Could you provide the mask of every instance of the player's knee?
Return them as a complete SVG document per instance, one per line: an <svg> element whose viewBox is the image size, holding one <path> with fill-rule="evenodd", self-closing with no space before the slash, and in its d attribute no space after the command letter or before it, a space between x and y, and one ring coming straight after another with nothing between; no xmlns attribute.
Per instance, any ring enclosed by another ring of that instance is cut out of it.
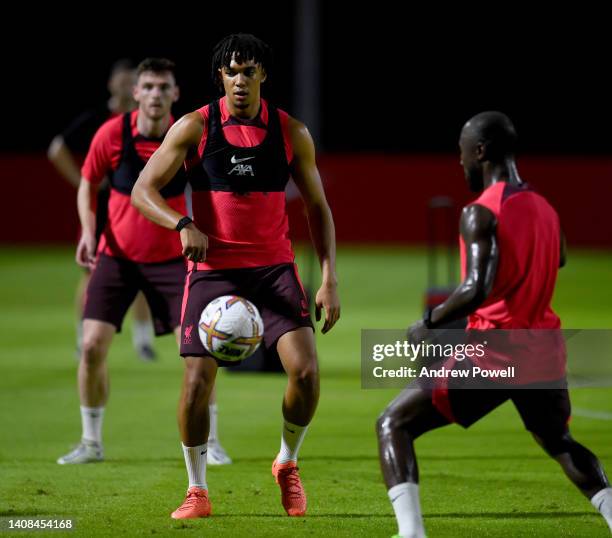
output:
<svg viewBox="0 0 612 538"><path fill-rule="evenodd" d="M293 382L301 386L306 387L315 388L319 386L319 373L316 358L313 358L313 360L305 361L305 364L291 372L290 376Z"/></svg>
<svg viewBox="0 0 612 538"><path fill-rule="evenodd" d="M194 378L192 379L186 379L184 384L182 401L184 406L190 409L199 408L207 404L210 396L211 388L208 388L205 382L200 378Z"/></svg>
<svg viewBox="0 0 612 538"><path fill-rule="evenodd" d="M199 368L192 368L187 370L185 377L183 390L185 403L189 406L194 406L200 404L205 400L207 402L214 384L214 379L209 379L209 376L205 375Z"/></svg>
<svg viewBox="0 0 612 538"><path fill-rule="evenodd" d="M577 444L568 432L562 433L537 433L531 432L533 437L549 456L554 457L564 453L569 452L574 444Z"/></svg>
<svg viewBox="0 0 612 538"><path fill-rule="evenodd" d="M104 354L105 345L103 340L99 335L93 334L85 334L82 343L82 359L87 366L94 366L103 361L105 357Z"/></svg>
<svg viewBox="0 0 612 538"><path fill-rule="evenodd" d="M314 349L302 349L293 356L291 356L289 361L284 361L285 369L289 378L293 381L302 384L309 384L318 383L319 375L318 361L317 360L316 351Z"/></svg>
<svg viewBox="0 0 612 538"><path fill-rule="evenodd" d="M376 430L379 438L385 437L400 428L405 426L405 422L402 418L401 414L397 408L389 406L381 413L376 422Z"/></svg>
<svg viewBox="0 0 612 538"><path fill-rule="evenodd" d="M383 437L385 433L389 428L389 417L387 416L386 410L376 419L376 431L379 438Z"/></svg>

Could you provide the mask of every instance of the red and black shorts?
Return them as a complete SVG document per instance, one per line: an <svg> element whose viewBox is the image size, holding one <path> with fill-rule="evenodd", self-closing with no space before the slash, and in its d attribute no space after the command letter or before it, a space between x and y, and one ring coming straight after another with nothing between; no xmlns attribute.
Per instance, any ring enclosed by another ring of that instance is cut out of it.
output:
<svg viewBox="0 0 612 538"><path fill-rule="evenodd" d="M186 269L184 257L156 263L139 263L124 259L100 254L88 285L83 318L103 321L113 324L120 331L126 313L139 291L144 293L152 314L154 330L157 336L173 332L180 324L181 305Z"/></svg>
<svg viewBox="0 0 612 538"><path fill-rule="evenodd" d="M314 330L310 315L307 298L297 272L296 264L288 263L276 265L248 268L198 271L190 271L186 279L184 294L180 353L183 357L190 356L209 356L198 336L198 326L202 311L215 298L225 295L237 295L245 298L255 304L261 315L264 325L264 345L268 348L273 348L278 340L283 334L301 327L309 327ZM225 365L223 361L217 361L221 365Z"/></svg>
<svg viewBox="0 0 612 538"><path fill-rule="evenodd" d="M449 422L453 422L467 428L508 400L512 402L520 415L526 429L542 437L562 435L568 431L568 424L571 414L571 405L566 380L562 379L557 382L516 388L487 380L470 381L465 379L449 377L441 379L435 386L429 386L433 405ZM473 368L472 363L467 359L460 364L460 368Z"/></svg>

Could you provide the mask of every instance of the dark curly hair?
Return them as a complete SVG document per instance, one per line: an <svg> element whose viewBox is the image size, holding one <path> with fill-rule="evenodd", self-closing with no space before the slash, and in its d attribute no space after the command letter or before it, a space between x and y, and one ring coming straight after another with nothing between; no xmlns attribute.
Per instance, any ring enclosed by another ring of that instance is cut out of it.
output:
<svg viewBox="0 0 612 538"><path fill-rule="evenodd" d="M213 50L211 75L213 83L222 91L223 85L219 77L218 71L224 67L228 68L233 57L237 63L243 63L251 60L259 64L268 74L271 67L272 59L272 53L271 49L265 42L251 34L239 33L229 35L220 40L215 46Z"/></svg>

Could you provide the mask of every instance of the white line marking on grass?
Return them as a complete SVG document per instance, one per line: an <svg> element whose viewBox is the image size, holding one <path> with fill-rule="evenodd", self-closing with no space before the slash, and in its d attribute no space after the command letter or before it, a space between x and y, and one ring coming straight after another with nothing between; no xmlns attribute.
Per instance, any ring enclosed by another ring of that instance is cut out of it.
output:
<svg viewBox="0 0 612 538"><path fill-rule="evenodd" d="M595 419L604 420L608 420L612 421L612 412L599 411L586 409L582 408L572 408L572 416L577 416Z"/></svg>

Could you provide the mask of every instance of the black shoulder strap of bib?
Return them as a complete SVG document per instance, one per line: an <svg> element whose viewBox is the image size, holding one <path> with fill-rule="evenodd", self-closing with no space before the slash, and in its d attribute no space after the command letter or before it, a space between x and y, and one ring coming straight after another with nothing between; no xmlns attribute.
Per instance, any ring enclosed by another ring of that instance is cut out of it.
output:
<svg viewBox="0 0 612 538"><path fill-rule="evenodd" d="M121 153L119 162L122 162L126 156L128 151L133 147L133 140L131 124L131 112L128 112L123 115L122 142Z"/></svg>

